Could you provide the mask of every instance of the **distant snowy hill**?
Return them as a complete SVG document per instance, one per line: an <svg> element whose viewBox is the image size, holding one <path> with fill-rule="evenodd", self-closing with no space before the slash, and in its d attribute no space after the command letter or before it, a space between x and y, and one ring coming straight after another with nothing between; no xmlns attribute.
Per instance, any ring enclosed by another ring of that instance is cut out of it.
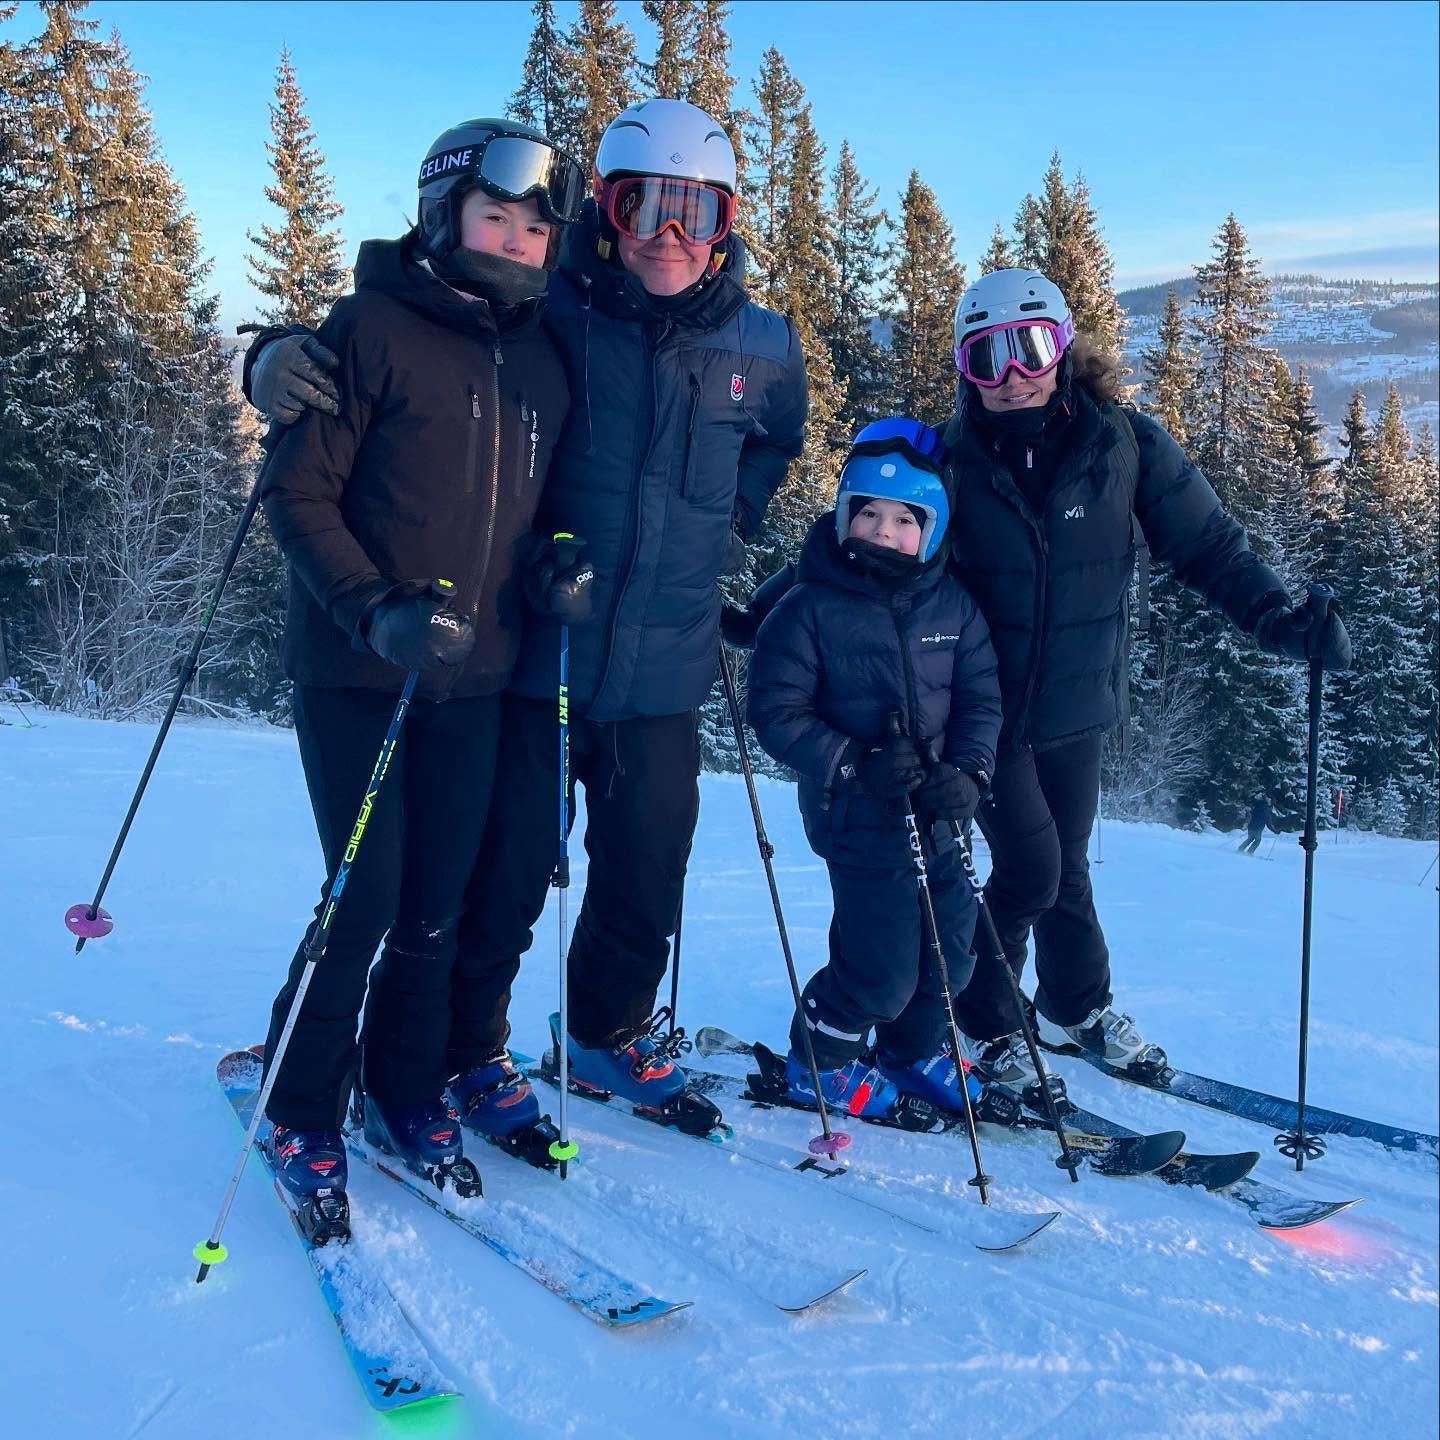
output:
<svg viewBox="0 0 1440 1440"><path fill-rule="evenodd" d="M1303 362L1314 387L1318 412L1335 434L1355 387L1363 386L1372 415L1379 412L1392 379L1400 388L1407 421L1414 430L1425 419L1436 429L1440 420L1440 286L1411 283L1327 280L1316 276L1276 276L1271 279L1275 319L1268 342L1294 367ZM1192 301L1196 282L1189 278L1122 292L1117 298L1130 316L1126 356L1139 377L1142 353L1154 344L1167 293L1172 284L1183 301Z"/></svg>

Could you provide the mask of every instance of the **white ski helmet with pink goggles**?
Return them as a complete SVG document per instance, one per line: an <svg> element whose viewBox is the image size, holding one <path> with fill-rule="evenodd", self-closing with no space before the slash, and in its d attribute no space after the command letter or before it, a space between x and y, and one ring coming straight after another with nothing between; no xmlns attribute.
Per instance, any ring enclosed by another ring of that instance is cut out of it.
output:
<svg viewBox="0 0 1440 1440"><path fill-rule="evenodd" d="M1010 267L986 274L965 290L957 305L954 322L955 354L958 369L963 377L982 388L998 388L1012 367L1031 379L1053 368L1075 336L1072 313L1059 287L1038 271Z"/></svg>

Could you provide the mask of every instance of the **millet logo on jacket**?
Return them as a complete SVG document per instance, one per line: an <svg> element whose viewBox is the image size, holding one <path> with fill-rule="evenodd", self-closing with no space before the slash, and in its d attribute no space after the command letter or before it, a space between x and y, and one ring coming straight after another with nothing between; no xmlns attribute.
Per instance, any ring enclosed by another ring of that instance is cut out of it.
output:
<svg viewBox="0 0 1440 1440"><path fill-rule="evenodd" d="M1065 519L1069 520L1085 518L1085 508L1083 504L1067 509L1064 513Z"/></svg>

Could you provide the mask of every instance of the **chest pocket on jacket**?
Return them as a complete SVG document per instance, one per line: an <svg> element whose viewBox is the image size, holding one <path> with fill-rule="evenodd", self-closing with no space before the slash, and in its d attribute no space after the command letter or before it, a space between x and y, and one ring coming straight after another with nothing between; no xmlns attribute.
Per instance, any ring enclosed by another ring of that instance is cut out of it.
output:
<svg viewBox="0 0 1440 1440"><path fill-rule="evenodd" d="M733 386L728 369L722 377L714 367L695 366L689 370L683 404L679 495L694 506L732 508L734 501L740 453L745 440L755 426L744 406L743 379L738 400L731 391L721 395L719 387L722 380Z"/></svg>

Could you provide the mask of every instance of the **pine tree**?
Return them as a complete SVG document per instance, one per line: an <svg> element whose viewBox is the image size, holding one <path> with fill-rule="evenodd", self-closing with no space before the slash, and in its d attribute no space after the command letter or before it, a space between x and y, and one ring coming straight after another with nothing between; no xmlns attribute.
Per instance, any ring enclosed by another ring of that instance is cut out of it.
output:
<svg viewBox="0 0 1440 1440"><path fill-rule="evenodd" d="M1015 267L1029 269L1043 269L1047 251L1045 228L1040 206L1033 196L1027 194L1018 208L1013 225L1014 233L1013 262Z"/></svg>
<svg viewBox="0 0 1440 1440"><path fill-rule="evenodd" d="M1156 344L1142 354L1148 398L1147 409L1182 446L1188 441L1188 415L1192 408L1197 356L1189 342L1182 308L1175 289L1171 286L1158 330Z"/></svg>
<svg viewBox="0 0 1440 1440"><path fill-rule="evenodd" d="M1295 538L1270 531L1271 504L1283 485L1282 435L1271 414L1276 358L1260 342L1268 327L1268 290L1233 214L1219 230L1212 259L1196 269L1193 332L1199 348L1188 435L1191 450L1232 516L1244 526L1261 558L1286 560L1282 552ZM1167 575L1156 584L1154 613L1159 643L1176 646L1205 679L1206 776L1196 795L1226 824L1238 819L1248 794L1257 783L1267 786L1281 814L1298 814L1303 773L1304 677L1302 667L1274 659Z"/></svg>
<svg viewBox="0 0 1440 1440"><path fill-rule="evenodd" d="M953 410L956 382L953 348L954 311L964 284L964 268L956 261L953 231L932 191L913 170L902 198L902 214L890 296L894 319L891 349L895 408L899 413L942 427Z"/></svg>
<svg viewBox="0 0 1440 1440"><path fill-rule="evenodd" d="M731 43L727 28L730 11L728 0L697 0L693 36L693 48L688 60L689 85L685 98L720 122L731 138L743 174L742 117L735 111L733 101L735 78L729 71Z"/></svg>
<svg viewBox="0 0 1440 1440"><path fill-rule="evenodd" d="M507 103L507 115L539 130L584 167L593 162L593 153L584 153L573 74L577 62L569 41L557 22L553 0L535 0L532 10L534 24L523 69L521 85Z"/></svg>
<svg viewBox="0 0 1440 1440"><path fill-rule="evenodd" d="M841 152L829 179L832 199L829 245L835 286L826 304L826 336L833 372L841 393L837 423L841 433L851 433L881 414L885 385L883 350L874 333L879 319L879 288L885 275L882 233L889 219L877 204L878 192L863 180L848 141L842 141Z"/></svg>
<svg viewBox="0 0 1440 1440"><path fill-rule="evenodd" d="M578 109L575 133L576 155L582 164L594 161L604 129L636 98L635 78L638 64L633 33L618 16L615 0L580 0L578 18L567 37L567 48L573 57L573 84Z"/></svg>
<svg viewBox="0 0 1440 1440"><path fill-rule="evenodd" d="M746 190L746 238L757 274L752 280L751 291L769 308L777 308L781 290L778 272L783 263L781 252L784 203L789 192L792 162L791 141L804 96L804 89L792 73L782 54L772 46L762 57L760 71L753 85L759 109L746 118L746 147L751 167Z"/></svg>
<svg viewBox="0 0 1440 1440"><path fill-rule="evenodd" d="M642 11L657 29L657 46L654 61L641 67L648 94L661 98L687 99L690 83L690 67L695 45L698 11L696 0L644 0Z"/></svg>
<svg viewBox="0 0 1440 1440"><path fill-rule="evenodd" d="M276 77L275 100L270 109L272 139L266 145L275 182L265 190L266 198L282 212L282 222L278 227L264 226L247 237L261 254L246 256L255 288L273 303L261 313L268 324L319 326L344 290L347 278L340 233L334 224L344 210L334 198L334 188L309 120L288 47L282 46Z"/></svg>
<svg viewBox="0 0 1440 1440"><path fill-rule="evenodd" d="M980 260L978 266L979 274L983 276L998 270L1016 267L1017 261L1015 249L1001 224L997 222L993 231L989 247Z"/></svg>

